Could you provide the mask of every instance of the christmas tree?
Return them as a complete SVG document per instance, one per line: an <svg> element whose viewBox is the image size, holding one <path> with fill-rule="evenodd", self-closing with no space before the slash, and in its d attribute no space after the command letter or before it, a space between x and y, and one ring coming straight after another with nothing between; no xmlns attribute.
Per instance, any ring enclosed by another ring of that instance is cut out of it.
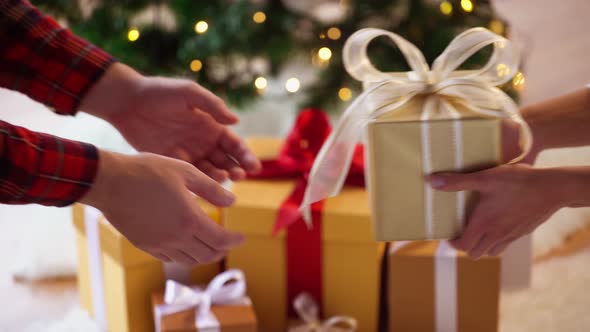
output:
<svg viewBox="0 0 590 332"><path fill-rule="evenodd" d="M488 0L220 0L212 1L176 0L102 0L79 5L78 0L37 0L35 4L66 23L74 32L105 49L122 61L147 74L187 76L236 105L240 106L265 94L267 78L277 74L288 63L297 57L304 57L308 65L317 67L317 78L314 83L300 89L300 83L296 75L283 82L286 96L290 93L304 94L304 105L334 109L335 104L349 101L360 88L360 84L347 75L342 64L341 53L345 39L359 29L366 27L382 28L400 34L421 49L430 64L456 35L471 27L484 26L499 34L507 35L507 26L494 12ZM369 54L377 67L386 71L403 71L409 68L397 49L380 39L370 45ZM490 54L488 49L473 56L465 65L466 69L480 66ZM514 97L523 81L522 74L517 74L514 81L502 87Z"/></svg>

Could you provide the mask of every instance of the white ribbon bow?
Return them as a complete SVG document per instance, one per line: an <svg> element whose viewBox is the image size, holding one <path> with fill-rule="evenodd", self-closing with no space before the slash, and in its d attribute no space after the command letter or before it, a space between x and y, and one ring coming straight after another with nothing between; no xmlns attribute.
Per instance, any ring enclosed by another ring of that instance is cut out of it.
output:
<svg viewBox="0 0 590 332"><path fill-rule="evenodd" d="M219 323L211 311L211 305L249 304L249 300L246 296L246 286L245 277L242 271L235 269L231 269L224 272L216 276L208 285L204 290L198 287L192 288L172 280L167 280L166 285L164 299L164 304L156 306L155 311L156 332L160 331L160 325L161 317L192 308L196 309L195 326L199 329L203 329L207 328L212 329L219 328Z"/></svg>
<svg viewBox="0 0 590 332"><path fill-rule="evenodd" d="M308 184L300 209L306 222L311 226L311 216L309 208L312 203L337 195L343 186L356 145L361 138L361 133L369 122L387 113L396 111L416 97L422 96L426 99L419 118L423 121L433 118L459 119L461 115L454 105L460 105L477 115L487 117L509 118L521 125L521 142L522 154L509 163L517 163L530 151L532 140L530 129L519 113L518 107L511 98L496 86L508 82L517 71L519 54L510 41L484 28L474 28L466 31L455 38L434 62L431 69L427 64L423 55L418 48L397 34L379 29L368 28L357 31L345 43L343 51L343 60L345 68L350 75L363 83L365 90L344 112L339 123L332 132L316 158L308 179ZM411 71L404 74L381 72L372 65L366 53L368 44L374 39L381 36L387 36L395 43L409 64ZM482 48L493 45L493 52L487 63L481 69L472 71L455 71L458 67Z"/></svg>
<svg viewBox="0 0 590 332"><path fill-rule="evenodd" d="M303 324L290 328L289 332L332 332L336 331L341 332L354 332L357 328L357 322L354 318L347 316L334 316L322 322L319 318L319 308L317 303L309 293L302 293L295 298L293 305L299 317L303 322Z"/></svg>

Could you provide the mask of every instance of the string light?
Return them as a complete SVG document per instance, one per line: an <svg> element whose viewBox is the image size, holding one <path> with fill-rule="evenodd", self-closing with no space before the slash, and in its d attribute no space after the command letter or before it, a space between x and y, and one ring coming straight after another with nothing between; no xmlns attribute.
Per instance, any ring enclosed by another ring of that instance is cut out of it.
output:
<svg viewBox="0 0 590 332"><path fill-rule="evenodd" d="M503 22L495 19L489 23L489 26L490 30L497 34L502 35L504 32L505 28Z"/></svg>
<svg viewBox="0 0 590 332"><path fill-rule="evenodd" d="M337 40L341 38L341 30L336 27L332 27L327 30L327 34L328 38L333 40Z"/></svg>
<svg viewBox="0 0 590 332"><path fill-rule="evenodd" d="M259 90L262 90L266 88L267 86L267 82L266 78L262 77L258 77L254 82L255 87Z"/></svg>
<svg viewBox="0 0 590 332"><path fill-rule="evenodd" d="M265 22L266 20L266 15L265 13L261 11L256 11L258 12L254 13L253 18L252 18L254 22L260 24Z"/></svg>
<svg viewBox="0 0 590 332"><path fill-rule="evenodd" d="M497 65L496 69L498 77L504 77L510 75L511 71L509 67L505 64L503 63L501 63Z"/></svg>
<svg viewBox="0 0 590 332"><path fill-rule="evenodd" d="M448 1L442 1L440 5L440 10L443 14L448 16L452 14L453 10L453 5Z"/></svg>
<svg viewBox="0 0 590 332"><path fill-rule="evenodd" d="M323 47L319 49L318 54L318 55L320 59L325 61L330 60L330 59L332 56L332 51L327 47Z"/></svg>
<svg viewBox="0 0 590 332"><path fill-rule="evenodd" d="M128 32L127 37L129 41L134 42L139 39L140 35L140 33L138 29L136 28L130 28Z"/></svg>
<svg viewBox="0 0 590 332"><path fill-rule="evenodd" d="M474 6L472 1L470 0L461 0L461 6L464 11L468 13L472 12Z"/></svg>
<svg viewBox="0 0 590 332"><path fill-rule="evenodd" d="M208 29L208 23L204 21L197 21L195 25L195 31L197 34L201 34L205 33Z"/></svg>
<svg viewBox="0 0 590 332"><path fill-rule="evenodd" d="M343 88L339 89L338 94L339 98L343 101L347 101L351 99L352 95L352 91L350 89L346 87L341 87Z"/></svg>
<svg viewBox="0 0 590 332"><path fill-rule="evenodd" d="M513 87L520 91L524 88L526 81L523 73L522 72L518 72L514 77L513 80L512 85L513 83Z"/></svg>
<svg viewBox="0 0 590 332"><path fill-rule="evenodd" d="M326 36L324 33L320 33L319 38L323 40L324 38L325 40Z"/></svg>
<svg viewBox="0 0 590 332"><path fill-rule="evenodd" d="M297 92L300 88L300 81L296 78L292 77L294 78L289 78L286 82L285 87L288 92L293 93Z"/></svg>
<svg viewBox="0 0 590 332"><path fill-rule="evenodd" d="M191 71L195 72L199 72L202 69L203 65L201 61L197 59L195 59L191 61L190 66Z"/></svg>

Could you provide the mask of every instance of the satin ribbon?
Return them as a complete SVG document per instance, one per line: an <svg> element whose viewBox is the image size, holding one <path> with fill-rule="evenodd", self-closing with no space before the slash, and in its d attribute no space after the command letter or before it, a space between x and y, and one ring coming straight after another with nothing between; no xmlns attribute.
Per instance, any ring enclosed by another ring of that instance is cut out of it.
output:
<svg viewBox="0 0 590 332"><path fill-rule="evenodd" d="M244 275L242 271L235 269L231 269L224 272L216 276L208 285L205 289L187 286L172 280L167 280L166 285L164 299L165 304L157 305L154 310L154 315L156 328L156 332L160 332L161 328L160 323L163 316L172 314L190 309L195 308L196 312L195 319L195 327L199 330L206 330L209 332L216 332L220 331L220 324L211 310L211 305L251 305L250 299L246 295L246 284Z"/></svg>
<svg viewBox="0 0 590 332"><path fill-rule="evenodd" d="M341 315L337 316L334 316L322 322L319 317L319 307L317 303L309 293L302 293L296 297L293 303L294 308L299 317L303 322L303 324L289 328L288 332L353 332L357 330L357 320L351 317Z"/></svg>
<svg viewBox="0 0 590 332"><path fill-rule="evenodd" d="M457 284L457 251L451 247L447 241L439 241L434 260L435 303L435 332L457 332L458 305L457 300L458 289ZM390 249L390 254L393 254L412 242L410 241L399 241L393 243Z"/></svg>
<svg viewBox="0 0 590 332"><path fill-rule="evenodd" d="M322 219L323 202L317 202L311 206L313 228L308 228L302 219L298 208L303 199L304 191L307 185L307 178L317 154L331 131L328 117L325 112L314 109L306 109L301 112L297 118L294 126L285 140L276 159L270 160L262 160L262 172L248 177L263 179L291 179L295 181L294 189L281 204L276 219L272 232L276 235L279 231L286 230L287 292L287 303L292 303L296 296L303 292L309 292L320 304L321 309L322 297ZM364 174L363 149L361 145L355 145L353 153L350 171L344 182L350 185L364 186ZM291 314L293 314L291 306L287 306Z"/></svg>
<svg viewBox="0 0 590 332"><path fill-rule="evenodd" d="M102 213L98 210L89 206L84 206L84 219L88 250L89 269L91 290L93 314L93 318L101 331L107 331L106 308L104 294L101 247L99 235L99 224Z"/></svg>
<svg viewBox="0 0 590 332"><path fill-rule="evenodd" d="M518 108L512 99L496 86L508 82L517 71L519 54L510 41L484 28L474 28L466 31L455 38L434 62L432 68L428 66L423 55L417 47L398 35L384 30L368 28L357 31L346 42L343 51L343 59L345 68L350 75L363 83L365 90L344 112L339 123L320 150L310 173L308 183L300 209L306 222L310 224L310 213L309 206L315 202L337 195L341 190L355 147L368 123L385 114L400 111L404 105L416 98L424 98L424 104L419 114L414 115L425 123L432 119L459 119L466 116L508 118L519 124L521 129L520 143L523 153L509 163L517 163L530 151L532 140L530 129L519 113ZM368 44L374 39L381 36L387 36L397 45L412 70L406 73L391 73L381 72L372 65L366 52ZM472 71L455 71L458 67L482 48L493 45L493 52L489 60L482 68ZM468 110L471 114L460 114L457 106Z"/></svg>

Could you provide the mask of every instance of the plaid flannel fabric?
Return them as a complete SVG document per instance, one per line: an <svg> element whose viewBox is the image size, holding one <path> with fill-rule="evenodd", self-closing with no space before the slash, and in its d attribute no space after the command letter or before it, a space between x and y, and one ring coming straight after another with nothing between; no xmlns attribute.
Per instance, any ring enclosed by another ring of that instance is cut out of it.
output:
<svg viewBox="0 0 590 332"><path fill-rule="evenodd" d="M0 133L3 137L2 156L0 160L0 202L10 204L36 203L51 206L66 206L73 203L86 193L94 179L98 165L98 157L97 150L94 146L64 139L49 135L35 132L0 121Z"/></svg>
<svg viewBox="0 0 590 332"><path fill-rule="evenodd" d="M21 92L53 109L60 114L74 115L84 95L101 76L114 60L111 56L59 26L53 19L41 13L27 1L17 0L0 0L0 86ZM96 174L98 163L98 153L94 146L31 131L0 121L0 202L11 204L35 203L53 206L63 206L71 204L83 196L90 187Z"/></svg>

